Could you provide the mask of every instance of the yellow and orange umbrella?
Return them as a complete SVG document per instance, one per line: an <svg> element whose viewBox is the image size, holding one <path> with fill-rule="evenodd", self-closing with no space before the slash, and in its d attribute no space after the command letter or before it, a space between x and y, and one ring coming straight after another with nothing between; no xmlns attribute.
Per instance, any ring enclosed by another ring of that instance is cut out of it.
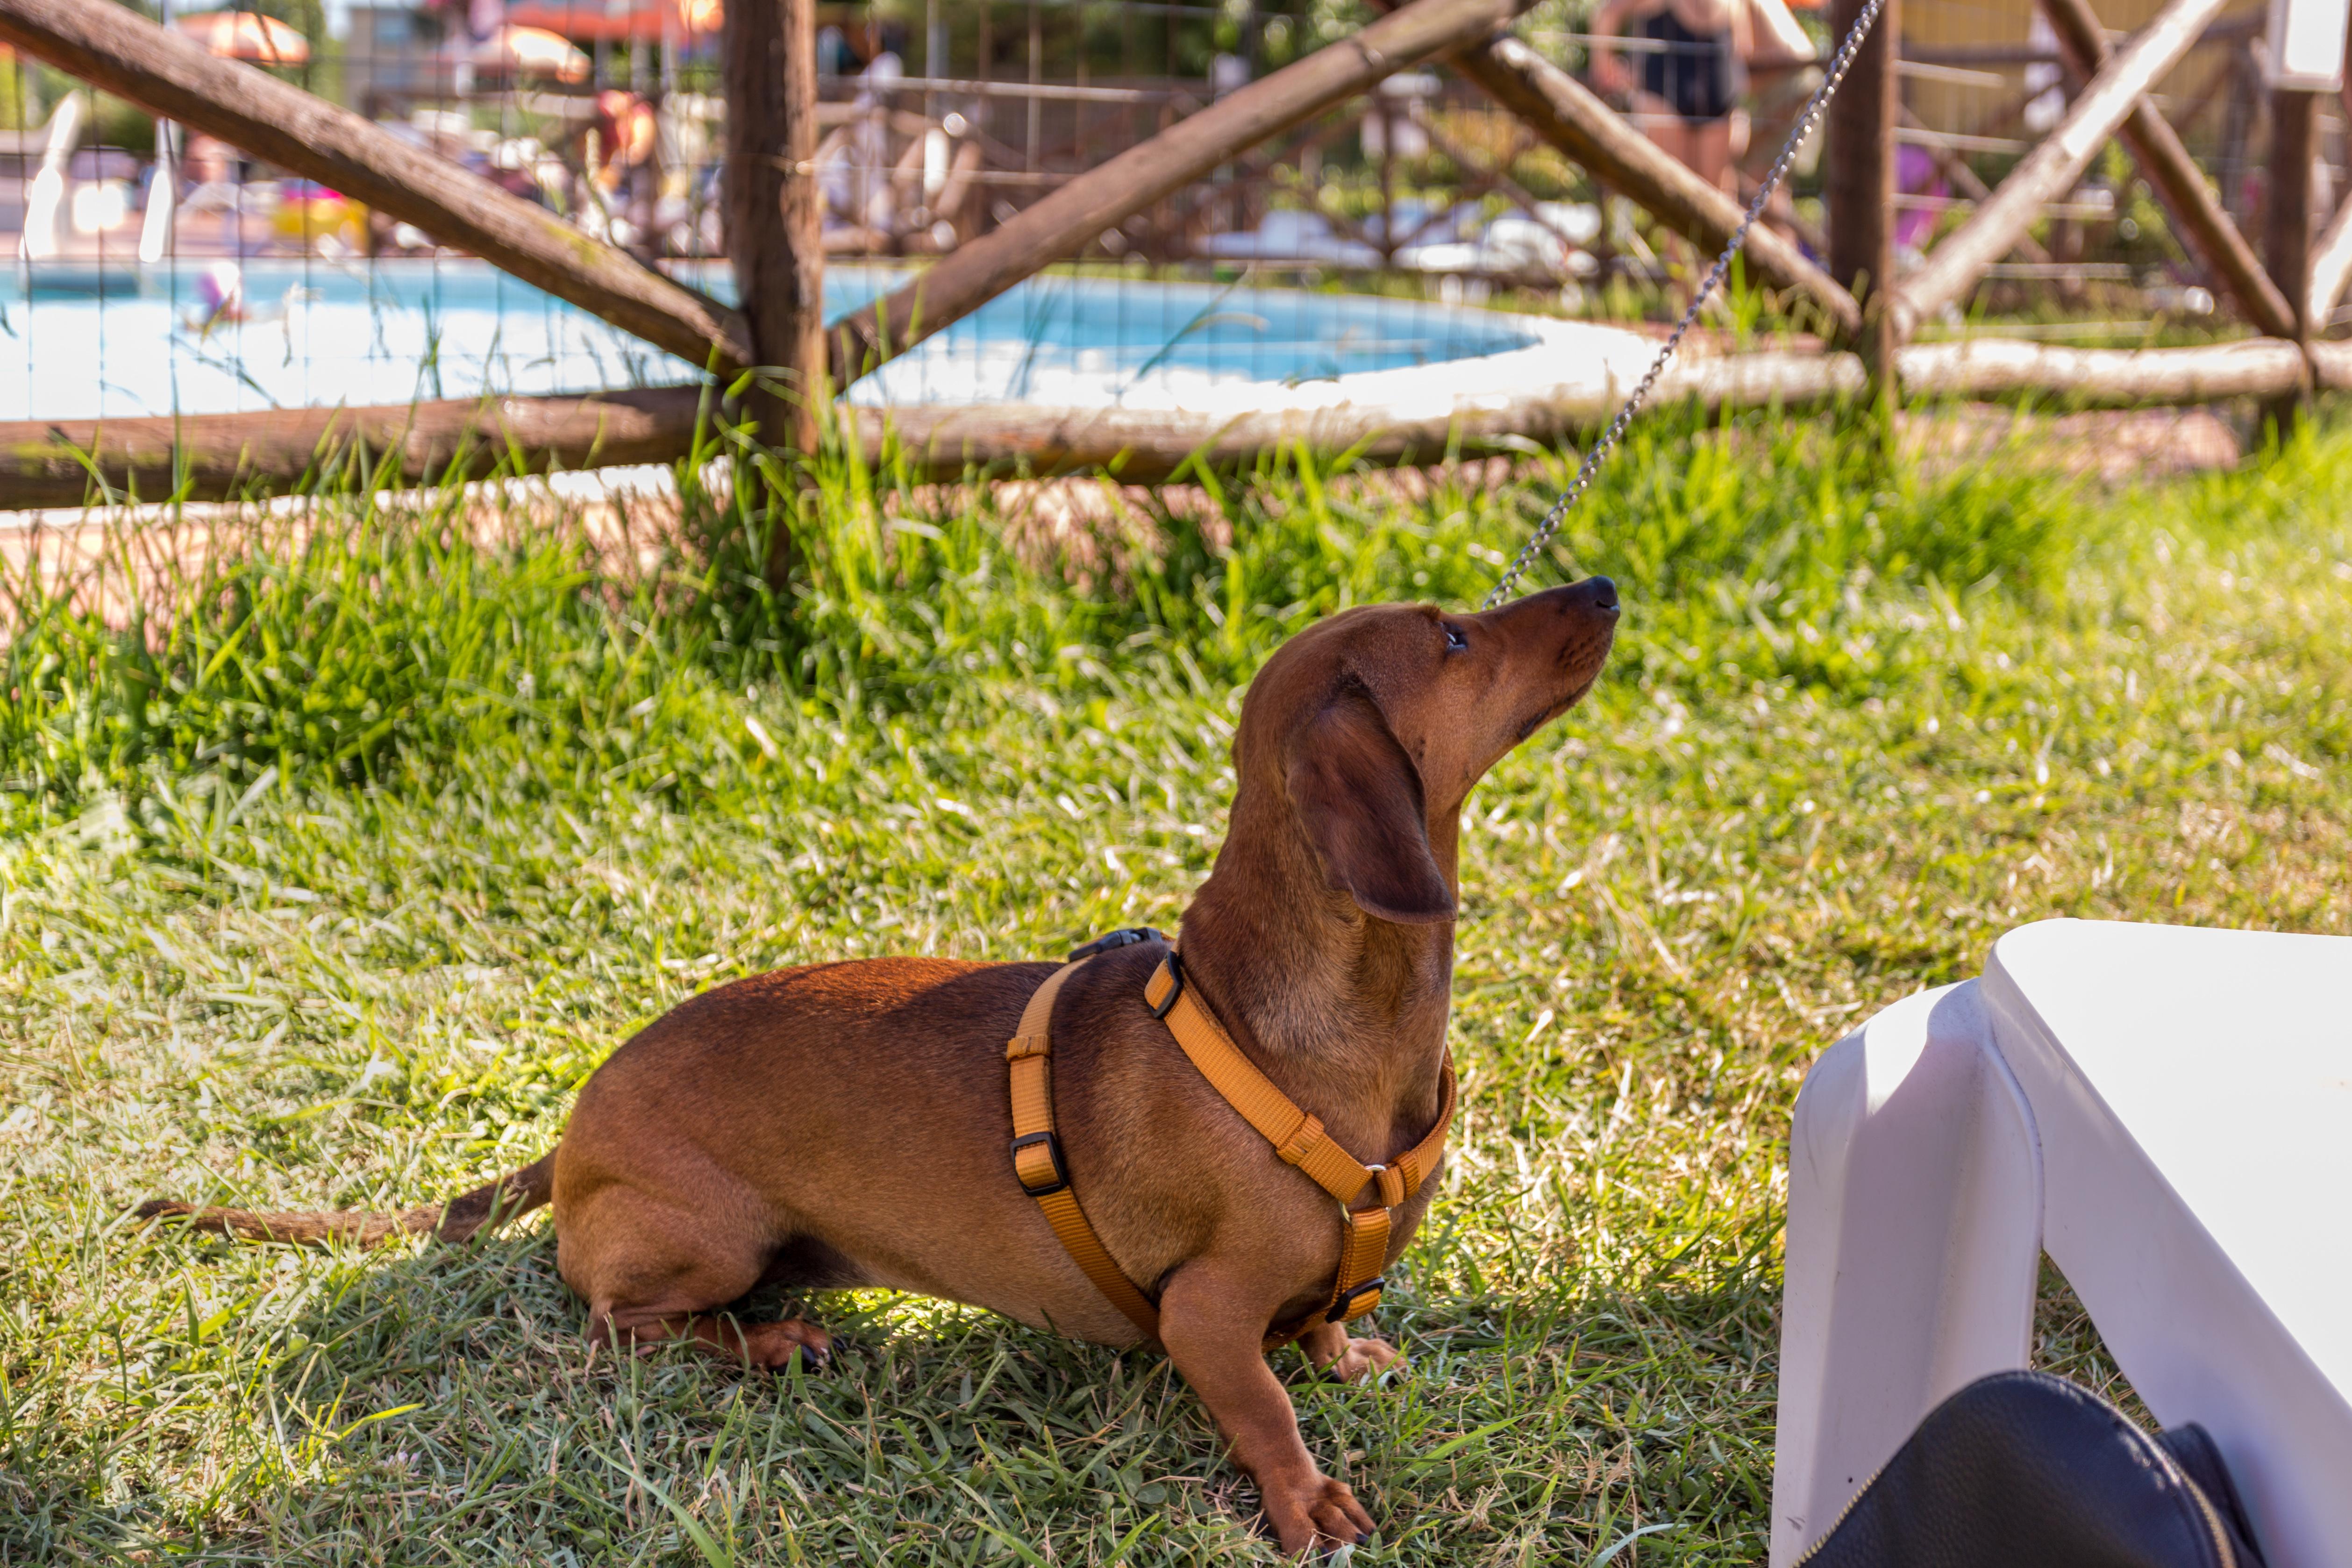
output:
<svg viewBox="0 0 2352 1568"><path fill-rule="evenodd" d="M174 25L216 57L281 67L301 66L311 58L309 41L299 30L277 19L245 11L218 11L178 17Z"/></svg>

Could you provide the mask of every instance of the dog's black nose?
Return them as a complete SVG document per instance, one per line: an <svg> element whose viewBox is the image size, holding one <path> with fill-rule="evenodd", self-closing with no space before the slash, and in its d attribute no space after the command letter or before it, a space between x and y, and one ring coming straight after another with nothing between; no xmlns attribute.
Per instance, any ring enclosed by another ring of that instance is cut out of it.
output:
<svg viewBox="0 0 2352 1568"><path fill-rule="evenodd" d="M1590 594L1592 607L1601 612L1612 614L1617 613L1620 607L1617 590L1612 579L1601 575L1595 575L1586 580L1580 586Z"/></svg>

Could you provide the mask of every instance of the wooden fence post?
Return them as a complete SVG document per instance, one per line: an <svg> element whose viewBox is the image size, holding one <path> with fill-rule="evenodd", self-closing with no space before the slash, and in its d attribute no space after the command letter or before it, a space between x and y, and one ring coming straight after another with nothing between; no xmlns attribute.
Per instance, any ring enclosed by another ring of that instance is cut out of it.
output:
<svg viewBox="0 0 2352 1568"><path fill-rule="evenodd" d="M722 177L727 243L758 372L741 413L769 446L804 454L816 447L818 410L828 395L822 307L821 197L813 163L817 142L814 0L727 0L723 26L723 82L727 104ZM782 516L773 516L764 564L770 584L781 586L792 565L792 536Z"/></svg>
<svg viewBox="0 0 2352 1568"><path fill-rule="evenodd" d="M1885 0L1872 33L1855 55L1847 78L1827 110L1826 181L1830 273L1864 305L1861 351L1875 384L1887 384L1897 342L1883 307L1894 279L1896 135L1900 101L1897 70L1901 21L1900 0ZM1832 37L1843 40L1864 10L1864 0L1835 0L1832 9Z"/></svg>
<svg viewBox="0 0 2352 1568"><path fill-rule="evenodd" d="M2272 94L2273 141L2264 190L2265 265L2273 281L2294 310L2296 337L2307 337L2311 329L2307 310L2312 226L2311 193L2313 166L2317 152L2318 94L2284 87Z"/></svg>
<svg viewBox="0 0 2352 1568"><path fill-rule="evenodd" d="M2309 292L2312 255L2312 174L2318 143L2318 94L2299 89L2277 88L2271 94L2273 138L2263 192L2266 267L2272 279L2294 310L2296 341L2307 347L2311 331ZM2300 420L2307 399L2301 390L2267 402L2263 412L2283 436Z"/></svg>

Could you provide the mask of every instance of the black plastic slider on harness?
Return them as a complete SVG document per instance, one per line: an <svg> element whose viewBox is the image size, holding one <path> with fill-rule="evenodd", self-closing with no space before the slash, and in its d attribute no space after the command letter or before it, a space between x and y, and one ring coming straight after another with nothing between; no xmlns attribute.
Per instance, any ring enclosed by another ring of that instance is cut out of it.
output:
<svg viewBox="0 0 2352 1568"><path fill-rule="evenodd" d="M1076 963L1122 947L1148 942L1166 942L1164 934L1153 928L1123 928L1106 934L1070 952L1067 962Z"/></svg>
<svg viewBox="0 0 2352 1568"><path fill-rule="evenodd" d="M1185 976L1180 954L1171 949L1164 962L1171 983L1166 994L1156 1006L1147 1004L1148 1009L1155 1019L1164 1021L1182 994L1185 986Z"/></svg>
<svg viewBox="0 0 2352 1568"><path fill-rule="evenodd" d="M1060 1142L1055 1131L1048 1130L1013 1139L1009 1145L1017 1178L1025 1193L1034 1198L1042 1198L1067 1190L1070 1184ZM1023 1173L1022 1152L1030 1147L1044 1147L1050 1162L1051 1178L1034 1185L1028 1176Z"/></svg>
<svg viewBox="0 0 2352 1568"><path fill-rule="evenodd" d="M1368 1295L1377 1298L1384 1288L1384 1277L1376 1276L1341 1293L1326 1312L1324 1321L1333 1323L1344 1322L1357 1312L1355 1302Z"/></svg>

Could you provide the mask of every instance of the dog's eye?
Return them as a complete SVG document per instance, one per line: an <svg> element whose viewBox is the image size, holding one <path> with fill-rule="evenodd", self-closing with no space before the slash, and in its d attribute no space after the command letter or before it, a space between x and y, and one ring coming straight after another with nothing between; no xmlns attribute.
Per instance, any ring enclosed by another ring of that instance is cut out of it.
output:
<svg viewBox="0 0 2352 1568"><path fill-rule="evenodd" d="M1468 645L1466 637L1461 629L1449 624L1444 626L1444 631L1446 646L1449 652L1456 652L1465 650Z"/></svg>

